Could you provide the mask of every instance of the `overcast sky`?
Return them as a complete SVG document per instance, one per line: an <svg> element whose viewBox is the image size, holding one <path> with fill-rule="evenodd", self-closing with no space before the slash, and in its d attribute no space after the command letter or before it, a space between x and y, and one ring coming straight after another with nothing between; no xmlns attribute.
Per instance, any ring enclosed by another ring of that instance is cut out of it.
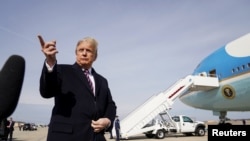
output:
<svg viewBox="0 0 250 141"><path fill-rule="evenodd" d="M1 19L0 26L0 68L3 65L10 55L16 54L24 57L26 62L25 77L21 94L16 111L12 115L15 120L25 120L37 122L48 122L50 117L50 113L53 103L53 99L43 99L39 93L39 79L45 58L41 51L37 36L40 33L46 41L56 40L58 52L57 57L58 63L67 64L72 64L76 61L74 52L77 41L82 38L87 36L91 36L97 39L99 43L98 57L94 65L95 70L104 76L108 79L111 91L118 108L118 114L122 118L137 107L145 102L148 98L165 90L178 80L193 72L195 68L202 59L225 44L237 38L250 32L250 0L244 0L133 0L62 0L58 1L46 0L6 0L0 2L0 15ZM183 104L178 100L173 104L172 114L184 114L195 117L201 120L214 119L218 119L218 117L213 116L211 111L195 109ZM249 112L230 114L234 118L250 117Z"/></svg>

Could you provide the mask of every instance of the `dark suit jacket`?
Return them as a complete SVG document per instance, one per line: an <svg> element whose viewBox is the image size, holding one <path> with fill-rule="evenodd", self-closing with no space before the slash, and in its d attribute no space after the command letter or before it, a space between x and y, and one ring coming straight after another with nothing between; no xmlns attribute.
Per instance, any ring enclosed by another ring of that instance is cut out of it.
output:
<svg viewBox="0 0 250 141"><path fill-rule="evenodd" d="M16 122L12 121L9 128L9 131L12 132L14 131L14 127L15 123ZM9 122L10 124L10 121Z"/></svg>
<svg viewBox="0 0 250 141"><path fill-rule="evenodd" d="M119 119L116 119L115 122L115 130L120 130L120 123Z"/></svg>
<svg viewBox="0 0 250 141"><path fill-rule="evenodd" d="M106 117L112 121L115 119L116 111L116 107L115 103L112 98L108 84L107 80L92 69L92 73L94 77L95 81L95 88L96 92L95 97L93 94L86 78L83 72L81 67L76 63L72 65L62 65L56 64L53 69L53 71L49 73L46 68L45 63L43 68L40 80L40 93L42 97L46 98L50 98L54 97L54 106L52 112L51 120L49 126L47 141L105 141L104 134L104 130L100 133L94 133L91 124L91 120L95 120ZM113 125L113 121L112 123L111 128Z"/></svg>

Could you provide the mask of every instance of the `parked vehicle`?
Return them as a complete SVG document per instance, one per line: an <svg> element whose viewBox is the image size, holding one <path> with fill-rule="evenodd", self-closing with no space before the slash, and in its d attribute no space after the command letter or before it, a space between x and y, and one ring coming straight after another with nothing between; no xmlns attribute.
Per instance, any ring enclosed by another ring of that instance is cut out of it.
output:
<svg viewBox="0 0 250 141"><path fill-rule="evenodd" d="M195 121L190 118L190 117L184 115L180 115L178 116L174 116L170 119L166 120L167 119L162 118L162 120L156 119L153 120L151 124L147 124L142 130L144 130L144 132L143 132L148 138L152 138L154 137L160 139L165 138L165 134L174 134L178 133L184 134L188 136L191 135L204 136L205 134L205 123L200 121ZM169 114L167 113L160 113L163 114Z"/></svg>
<svg viewBox="0 0 250 141"><path fill-rule="evenodd" d="M27 123L26 122L23 126L23 131L32 131L37 130L37 128L35 124Z"/></svg>
<svg viewBox="0 0 250 141"><path fill-rule="evenodd" d="M37 125L33 124L31 124L32 130L37 130Z"/></svg>

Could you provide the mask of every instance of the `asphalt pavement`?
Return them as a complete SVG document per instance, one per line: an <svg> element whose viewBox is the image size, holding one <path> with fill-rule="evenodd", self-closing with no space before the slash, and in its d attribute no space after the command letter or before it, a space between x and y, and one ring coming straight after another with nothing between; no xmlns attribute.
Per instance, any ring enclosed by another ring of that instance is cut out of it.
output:
<svg viewBox="0 0 250 141"><path fill-rule="evenodd" d="M47 132L48 128L47 127L41 128L43 127L37 127L39 128L35 131L21 131L16 127L13 134L13 141L46 141ZM146 141L144 140L153 141L207 141L207 137L206 135L201 137L197 136L185 136L181 134L169 135L167 136L163 139L148 138L143 134L142 134L135 136L131 137L128 139L122 139L120 140L135 141ZM108 141L115 141L115 137L114 139L109 139L110 136L109 133L106 133L105 136L107 140Z"/></svg>
<svg viewBox="0 0 250 141"><path fill-rule="evenodd" d="M120 140L135 141L208 141L207 133L205 136L186 136L182 134L167 134L165 138L163 139L148 138L143 134L138 134L140 135L133 136L128 139L122 139ZM13 133L13 141L46 141L48 127L38 127L36 131L20 131L17 126L15 129ZM236 120L238 121L232 121L230 122L234 125L242 125L242 121L240 120ZM105 135L107 141L115 141L115 139L109 139L110 135L108 132ZM217 124L217 122L216 122L211 121L206 123L210 125ZM247 120L245 124L250 125L250 120Z"/></svg>

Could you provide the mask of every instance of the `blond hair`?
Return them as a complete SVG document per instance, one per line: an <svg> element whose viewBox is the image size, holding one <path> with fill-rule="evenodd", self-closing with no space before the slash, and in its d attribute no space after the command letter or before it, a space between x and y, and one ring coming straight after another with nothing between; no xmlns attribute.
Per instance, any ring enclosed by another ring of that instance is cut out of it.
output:
<svg viewBox="0 0 250 141"><path fill-rule="evenodd" d="M77 53L77 48L81 43L86 42L90 43L92 46L93 47L94 47L96 55L95 54L96 57L94 58L97 58L98 42L96 41L97 40L91 37L86 37L78 41L76 46L75 53Z"/></svg>

